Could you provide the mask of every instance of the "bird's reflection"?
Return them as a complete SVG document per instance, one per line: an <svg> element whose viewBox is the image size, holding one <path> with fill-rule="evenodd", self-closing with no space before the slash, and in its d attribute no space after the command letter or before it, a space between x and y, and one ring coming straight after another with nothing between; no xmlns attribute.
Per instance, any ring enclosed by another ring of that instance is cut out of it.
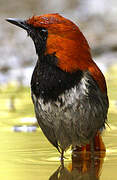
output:
<svg viewBox="0 0 117 180"><path fill-rule="evenodd" d="M61 165L53 174L49 179L50 180L99 180L103 163L103 162L105 155L105 147L102 140L101 136L98 134L95 138L95 150L93 158L92 155L90 151L90 145L88 145L84 147L81 148L77 147L74 151L73 149L72 158L72 163L68 164L68 166L64 167L64 165Z"/></svg>

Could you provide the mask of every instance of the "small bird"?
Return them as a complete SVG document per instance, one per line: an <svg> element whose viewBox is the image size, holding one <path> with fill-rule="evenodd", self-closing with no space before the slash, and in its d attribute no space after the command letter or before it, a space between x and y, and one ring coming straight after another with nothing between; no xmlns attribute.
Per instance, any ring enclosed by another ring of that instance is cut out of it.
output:
<svg viewBox="0 0 117 180"><path fill-rule="evenodd" d="M92 59L89 46L87 41L82 33L76 24L66 18L62 16L57 13L53 14L49 14L38 16L34 16L26 20L22 20L13 18L8 18L7 21L20 27L26 30L28 34L33 40L38 58L36 65L34 69L31 81L31 94L34 105L35 112L38 123L46 137L52 145L56 147L61 154L61 159L63 159L64 152L72 145L73 147L78 146L80 147L93 142L94 138L98 132L105 128L105 124L107 119L107 114L109 105L107 93L107 89L105 80L104 76L96 64Z"/></svg>

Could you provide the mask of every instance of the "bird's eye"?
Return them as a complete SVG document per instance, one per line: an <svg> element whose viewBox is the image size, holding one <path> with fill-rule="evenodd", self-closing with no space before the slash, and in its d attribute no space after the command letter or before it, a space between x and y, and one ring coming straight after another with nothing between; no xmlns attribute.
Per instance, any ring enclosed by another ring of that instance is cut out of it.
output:
<svg viewBox="0 0 117 180"><path fill-rule="evenodd" d="M39 29L41 37L45 40L47 39L48 32L47 29L43 28Z"/></svg>
<svg viewBox="0 0 117 180"><path fill-rule="evenodd" d="M40 30L44 33L47 33L47 30L45 29Z"/></svg>

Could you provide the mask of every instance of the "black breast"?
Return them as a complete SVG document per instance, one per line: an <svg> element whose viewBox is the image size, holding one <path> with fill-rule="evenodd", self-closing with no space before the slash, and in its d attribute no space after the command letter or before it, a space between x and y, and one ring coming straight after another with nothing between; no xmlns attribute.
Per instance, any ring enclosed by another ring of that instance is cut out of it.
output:
<svg viewBox="0 0 117 180"><path fill-rule="evenodd" d="M71 73L65 72L56 66L56 63L57 61L55 56L54 56L49 55L45 56L41 59L39 59L36 65L32 76L31 83L31 89L37 98L39 98L39 97L43 99L45 103L51 100L54 101L56 101L59 95L65 92L65 90L68 90L75 86L81 79L83 74L81 70L76 71L78 72Z"/></svg>

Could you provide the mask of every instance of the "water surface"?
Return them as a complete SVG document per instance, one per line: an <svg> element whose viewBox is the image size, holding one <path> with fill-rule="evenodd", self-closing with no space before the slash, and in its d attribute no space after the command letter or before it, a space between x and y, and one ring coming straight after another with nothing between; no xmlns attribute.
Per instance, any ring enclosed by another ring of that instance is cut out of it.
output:
<svg viewBox="0 0 117 180"><path fill-rule="evenodd" d="M23 125L19 120L13 121L10 118L6 124L5 120L0 122L1 127L0 134L0 179L5 180L31 180L35 179L35 180L39 179L39 180L57 179L58 177L64 179L72 179L70 167L72 162L71 157L71 152L72 151L68 150L65 155L69 159L65 159L65 168L61 173L60 166L60 155L57 151L47 140L43 134L40 128L37 128L36 131L30 132L19 132L13 131L13 127L17 124ZM87 180L92 179L92 180L96 179L105 180L116 180L117 162L117 149L116 151L117 143L117 126L116 115L109 113L109 119L111 120L110 125L111 128L107 128L105 132L103 137L106 147L106 155L103 162L103 158L100 158L102 161L98 166L99 170L98 174L99 172L98 178L96 177L91 178L90 171L82 173L76 168L77 179L83 179ZM76 163L78 167L81 162L80 161ZM13 115L15 113L7 112Z"/></svg>

